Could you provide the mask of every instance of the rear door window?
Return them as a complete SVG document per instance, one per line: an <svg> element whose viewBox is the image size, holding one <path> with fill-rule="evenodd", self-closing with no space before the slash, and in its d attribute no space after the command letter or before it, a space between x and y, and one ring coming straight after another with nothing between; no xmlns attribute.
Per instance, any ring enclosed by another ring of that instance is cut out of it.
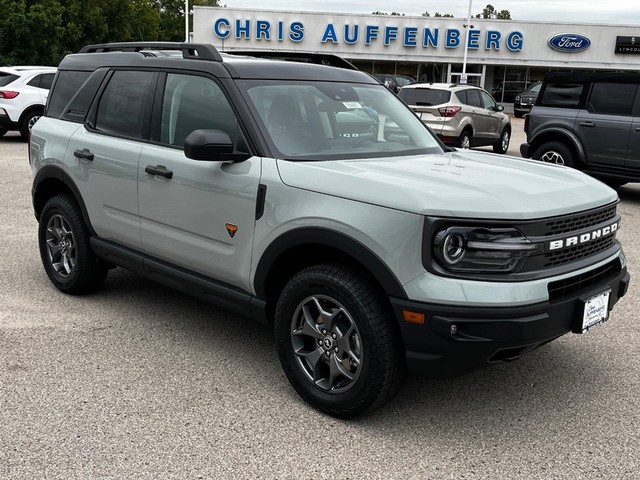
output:
<svg viewBox="0 0 640 480"><path fill-rule="evenodd" d="M98 106L95 124L95 129L101 132L116 136L137 139L147 139L149 134L150 115L157 75L153 72L125 71L115 71L102 95Z"/></svg>
<svg viewBox="0 0 640 480"><path fill-rule="evenodd" d="M467 104L471 106L477 107L481 107L483 106L481 98L479 92L479 90L474 89L470 89L466 91L467 93Z"/></svg>
<svg viewBox="0 0 640 480"><path fill-rule="evenodd" d="M424 88L407 88L400 90L399 97L406 103L410 105L421 106L432 106L444 104L449 102L451 96L451 92L443 90Z"/></svg>

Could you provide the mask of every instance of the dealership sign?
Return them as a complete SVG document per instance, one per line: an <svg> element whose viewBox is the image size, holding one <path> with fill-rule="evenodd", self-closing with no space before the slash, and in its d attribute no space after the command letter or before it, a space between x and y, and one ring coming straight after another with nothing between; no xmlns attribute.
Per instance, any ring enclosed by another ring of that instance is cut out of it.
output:
<svg viewBox="0 0 640 480"><path fill-rule="evenodd" d="M339 24L331 21L324 24L312 40L324 44L361 45L365 47L376 46L388 47L392 45L399 45L403 47L440 48L455 49L464 46L465 31L457 28L445 28L411 25L397 25L389 24L383 25L372 21L365 23L354 23ZM256 19L219 17L213 23L213 34L218 39L255 40L269 42L303 42L308 36L303 21L276 21L263 18ZM468 33L467 48L473 50L493 50L500 51L503 47L513 52L519 52L523 50L524 36L519 30L506 33L496 30L483 30L471 28Z"/></svg>
<svg viewBox="0 0 640 480"><path fill-rule="evenodd" d="M555 50L562 52L574 53L586 50L590 46L591 42L586 36L580 34L570 33L564 33L560 34L557 34L548 39L548 43L549 47Z"/></svg>
<svg viewBox="0 0 640 480"><path fill-rule="evenodd" d="M617 36L616 38L615 53L632 54L640 54L640 36L637 37L633 36Z"/></svg>

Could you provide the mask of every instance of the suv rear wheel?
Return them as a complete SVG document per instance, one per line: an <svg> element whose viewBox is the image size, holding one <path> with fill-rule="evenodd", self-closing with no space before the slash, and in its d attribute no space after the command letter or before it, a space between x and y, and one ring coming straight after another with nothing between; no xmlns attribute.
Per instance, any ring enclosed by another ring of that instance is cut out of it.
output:
<svg viewBox="0 0 640 480"><path fill-rule="evenodd" d="M287 378L301 397L319 410L340 418L351 418L386 403L399 390L404 371L399 339L392 325L389 311L376 290L356 273L338 265L326 264L307 268L293 277L283 290L277 305L275 326L278 354Z"/></svg>
<svg viewBox="0 0 640 480"><path fill-rule="evenodd" d="M570 167L574 167L575 163L575 157L572 151L564 143L555 141L545 143L536 149L533 155L534 159L549 163L553 163Z"/></svg>
<svg viewBox="0 0 640 480"><path fill-rule="evenodd" d="M459 141L460 148L465 149L469 149L471 146L472 135L470 131L466 130L461 133Z"/></svg>
<svg viewBox="0 0 640 480"><path fill-rule="evenodd" d="M39 245L41 257L45 270L52 283L61 291L71 294L79 294L91 292L99 288L105 280L108 270L95 256L90 245L90 233L83 220L81 212L77 204L69 197L65 195L59 195L52 198L46 203L40 218L39 227Z"/></svg>
<svg viewBox="0 0 640 480"><path fill-rule="evenodd" d="M502 132L499 142L493 145L493 150L495 153L504 154L508 151L511 135L510 129L505 127Z"/></svg>
<svg viewBox="0 0 640 480"><path fill-rule="evenodd" d="M27 113L23 118L21 122L19 127L20 133L24 140L28 140L29 138L31 129L33 126L42 115L42 111L36 110Z"/></svg>

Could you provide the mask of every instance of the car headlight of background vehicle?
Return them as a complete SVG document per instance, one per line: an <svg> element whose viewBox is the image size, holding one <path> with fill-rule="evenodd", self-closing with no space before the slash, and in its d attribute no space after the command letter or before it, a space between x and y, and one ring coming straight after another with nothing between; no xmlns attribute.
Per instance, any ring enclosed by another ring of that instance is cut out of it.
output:
<svg viewBox="0 0 640 480"><path fill-rule="evenodd" d="M514 228L453 227L447 227L440 230L435 234L433 244L433 257L440 266L452 272L495 273L510 273L517 272L527 257L540 251L541 246L530 241L518 230Z"/></svg>
<svg viewBox="0 0 640 480"><path fill-rule="evenodd" d="M520 95L516 95L515 98L515 102L520 102Z"/></svg>

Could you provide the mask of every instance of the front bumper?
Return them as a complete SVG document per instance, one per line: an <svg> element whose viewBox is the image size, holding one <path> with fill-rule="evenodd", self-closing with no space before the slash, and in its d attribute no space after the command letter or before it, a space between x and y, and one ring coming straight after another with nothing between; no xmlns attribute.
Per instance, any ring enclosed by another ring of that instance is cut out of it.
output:
<svg viewBox="0 0 640 480"><path fill-rule="evenodd" d="M406 360L408 368L434 378L445 378L463 374L488 365L517 359L521 355L570 332L575 324L581 319L582 311L581 299L610 288L609 311L626 292L631 280L625 266L587 287L547 302L515 307L471 307L430 304L395 298L391 298L392 305L398 319L406 351ZM426 320L424 324L409 323L403 319L403 310L425 314Z"/></svg>
<svg viewBox="0 0 640 480"><path fill-rule="evenodd" d="M524 143L520 145L520 153L523 158L531 158L532 155L529 152L530 148L530 144L528 143Z"/></svg>

